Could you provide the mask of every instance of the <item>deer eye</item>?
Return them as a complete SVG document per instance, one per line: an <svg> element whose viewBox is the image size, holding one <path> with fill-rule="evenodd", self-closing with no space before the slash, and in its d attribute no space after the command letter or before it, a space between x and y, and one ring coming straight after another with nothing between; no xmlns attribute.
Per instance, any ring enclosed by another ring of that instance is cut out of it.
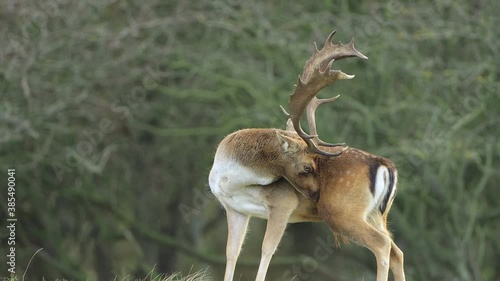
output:
<svg viewBox="0 0 500 281"><path fill-rule="evenodd" d="M304 165L303 168L304 172L307 173L312 173L313 171L313 167L310 165Z"/></svg>

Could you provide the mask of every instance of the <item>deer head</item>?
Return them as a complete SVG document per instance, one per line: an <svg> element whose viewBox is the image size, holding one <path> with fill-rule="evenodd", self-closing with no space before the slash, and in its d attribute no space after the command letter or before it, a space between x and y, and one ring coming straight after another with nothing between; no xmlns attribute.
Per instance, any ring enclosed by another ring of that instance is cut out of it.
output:
<svg viewBox="0 0 500 281"><path fill-rule="evenodd" d="M283 170L283 177L295 187L300 192L306 197L316 202L319 200L318 184L316 174L316 166L315 155L308 152L308 150L300 138L297 138L297 135L287 135L283 132L276 131L276 133L282 152L280 164Z"/></svg>

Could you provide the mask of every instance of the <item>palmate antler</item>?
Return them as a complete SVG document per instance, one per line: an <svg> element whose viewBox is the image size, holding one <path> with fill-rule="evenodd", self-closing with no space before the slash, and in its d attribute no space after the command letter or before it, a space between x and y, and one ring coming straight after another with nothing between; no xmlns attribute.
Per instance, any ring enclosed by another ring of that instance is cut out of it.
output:
<svg viewBox="0 0 500 281"><path fill-rule="evenodd" d="M318 50L315 42L313 54L304 67L304 71L300 76L294 92L290 97L289 106L290 110L289 117L294 129L297 133L307 144L310 152L328 156L336 156L341 155L342 151L335 153L326 152L318 148L317 144L329 146L343 145L341 144L330 144L319 140L317 133L315 119L315 110L321 104L334 101L338 96L328 99L318 99L316 96L322 89L338 80L354 78L354 75L348 75L339 70L332 70L331 67L334 61L350 57L356 57L366 59L368 58L354 48L354 39L349 43L345 45L340 43L336 44L332 44L332 39L336 32L334 30L328 37L322 49ZM300 124L302 116L307 107L307 113L306 115L311 134L305 133Z"/></svg>

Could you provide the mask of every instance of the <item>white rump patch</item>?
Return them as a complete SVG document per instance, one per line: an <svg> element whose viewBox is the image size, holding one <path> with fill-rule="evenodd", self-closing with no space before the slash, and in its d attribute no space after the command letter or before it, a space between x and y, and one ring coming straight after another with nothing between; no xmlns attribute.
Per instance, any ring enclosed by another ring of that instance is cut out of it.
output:
<svg viewBox="0 0 500 281"><path fill-rule="evenodd" d="M373 211L373 209L379 207L384 198L386 193L387 193L389 182L389 171L387 167L383 165L381 165L378 169L376 174L374 187L374 191L372 203L369 209L368 208L369 212Z"/></svg>

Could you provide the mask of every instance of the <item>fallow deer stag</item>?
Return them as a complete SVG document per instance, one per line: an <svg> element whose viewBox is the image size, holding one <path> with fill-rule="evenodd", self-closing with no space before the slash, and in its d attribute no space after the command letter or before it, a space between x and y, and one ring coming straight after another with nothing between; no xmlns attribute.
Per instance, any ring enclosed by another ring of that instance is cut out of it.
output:
<svg viewBox="0 0 500 281"><path fill-rule="evenodd" d="M262 247L262 254L256 280L263 281L271 259L288 223L325 221L332 230L371 250L375 255L377 263L377 281L387 281L390 266L396 281L405 281L402 251L395 245L386 226L387 216L396 193L397 177L396 168L390 160L356 149L324 143L318 139L314 115L318 105L332 101L338 97L317 100L316 95L320 90L338 80L354 78L338 70L331 70L332 62L349 57L367 58L355 49L353 40L347 45L331 43L335 31L329 35L323 48L319 51L315 45L313 56L307 61L294 93L290 97L290 111L287 130L271 129L244 129L228 135L218 146L209 178L210 188L226 210L228 223L228 236L226 252L227 260L224 281L233 280L236 262L240 252L250 217L260 217L268 220ZM305 110L311 135L306 134L300 126L300 120Z"/></svg>

